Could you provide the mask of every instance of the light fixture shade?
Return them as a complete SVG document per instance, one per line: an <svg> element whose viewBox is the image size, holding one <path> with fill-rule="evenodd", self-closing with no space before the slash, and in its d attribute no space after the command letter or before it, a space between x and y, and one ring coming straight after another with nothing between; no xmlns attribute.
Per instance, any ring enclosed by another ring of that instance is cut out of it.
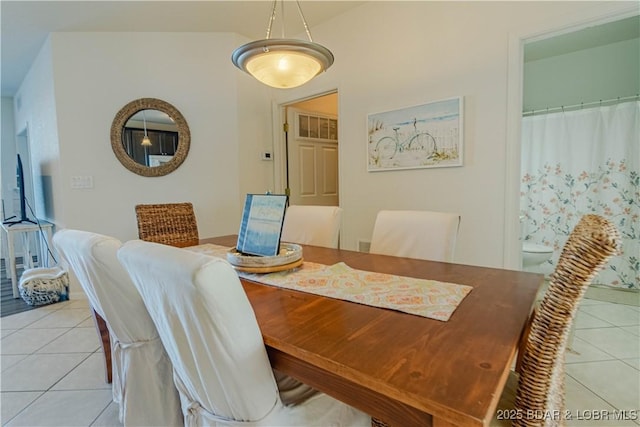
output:
<svg viewBox="0 0 640 427"><path fill-rule="evenodd" d="M141 145L144 146L151 146L152 144L149 137L146 135L145 135L142 140Z"/></svg>
<svg viewBox="0 0 640 427"><path fill-rule="evenodd" d="M232 55L232 61L235 66L248 73L264 84L276 88L291 88L299 86L309 81L321 72L325 71L333 64L334 58L332 53L326 48L316 43L293 39L265 39L248 43L236 49Z"/></svg>

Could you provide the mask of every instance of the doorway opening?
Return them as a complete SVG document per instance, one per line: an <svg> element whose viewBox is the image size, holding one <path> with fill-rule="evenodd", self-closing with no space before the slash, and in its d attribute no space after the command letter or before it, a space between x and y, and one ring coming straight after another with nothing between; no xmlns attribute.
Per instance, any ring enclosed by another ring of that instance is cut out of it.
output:
<svg viewBox="0 0 640 427"><path fill-rule="evenodd" d="M561 91L545 88L550 92L551 100L539 99L544 92L540 90L534 91L536 98L529 96L532 82L527 80L527 68L526 59L536 56L542 60L536 64L535 72L542 72L539 68L544 63L555 64L554 71L564 71L558 64L562 60L551 57L551 53L565 50L564 54L573 55L574 62L578 56L579 50L590 49L590 55L595 55L591 50L600 49L607 44L602 41L612 36L611 43L622 43L630 36L623 36L620 30L626 22L627 27L631 26L637 41L638 23L637 11L626 13L621 13L596 20L591 20L573 28L555 29L542 35L513 37L509 44L511 53L509 85L510 89L508 112L508 140L518 141L508 146L507 156L510 160L507 170L507 179L506 220L507 228L505 246L505 265L513 265L513 254L522 252L522 236L532 228L526 224L520 228L523 211L520 196L521 191L520 184L523 175L531 176L530 170L523 167L523 163L526 159L526 152L522 132L530 127L530 123L525 123L522 115L531 116L530 110L536 110L536 115L544 115L551 112L554 107L562 114L574 110L586 110L589 97L600 90L597 99L614 98L612 104L619 103L616 99L635 94L637 89L633 90L631 94L621 93L606 97L606 88L597 88L597 82L591 82L593 93L588 90L565 94L562 100L551 98L562 95ZM588 292L592 298L613 301L625 304L638 305L639 297L637 290L622 289L607 287L606 292L597 289L606 287L594 285ZM613 31L615 26L619 27L616 35L602 33L608 27ZM588 35L597 31L600 35L594 39ZM599 44L590 47L587 43L592 43L596 38ZM521 84L515 81L518 76L522 77ZM606 293L610 296L599 296ZM548 51L547 57L542 56ZM535 101L536 106L530 105ZM545 103L541 108L540 102ZM597 292L598 297L592 296Z"/></svg>
<svg viewBox="0 0 640 427"><path fill-rule="evenodd" d="M275 152L275 177L276 187L289 196L289 203L293 205L316 205L339 206L339 176L338 105L338 91L333 91L279 105L279 122L274 128L281 130L276 137Z"/></svg>

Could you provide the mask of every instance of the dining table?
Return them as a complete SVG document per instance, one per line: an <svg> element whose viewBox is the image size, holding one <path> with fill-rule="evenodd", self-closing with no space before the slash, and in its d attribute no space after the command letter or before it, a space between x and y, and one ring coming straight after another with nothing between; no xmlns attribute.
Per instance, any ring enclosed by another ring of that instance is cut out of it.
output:
<svg viewBox="0 0 640 427"><path fill-rule="evenodd" d="M241 276L241 282L255 313L272 367L299 380L392 426L489 426L517 353L520 340L532 313L537 295L544 280L544 275L514 270L387 256L347 250L301 245L304 263L315 263L330 266L341 262L356 270L469 286L470 290L446 321L379 307L261 283L260 275ZM236 246L237 236L229 235L201 240L201 244L232 248Z"/></svg>

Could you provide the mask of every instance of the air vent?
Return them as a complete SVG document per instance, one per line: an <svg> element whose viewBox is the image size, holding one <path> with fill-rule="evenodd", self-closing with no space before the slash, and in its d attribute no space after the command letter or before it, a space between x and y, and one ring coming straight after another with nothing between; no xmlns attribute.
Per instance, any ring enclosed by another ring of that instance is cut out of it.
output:
<svg viewBox="0 0 640 427"><path fill-rule="evenodd" d="M358 251L368 253L370 250L370 246L371 242L367 240L359 239L358 240Z"/></svg>

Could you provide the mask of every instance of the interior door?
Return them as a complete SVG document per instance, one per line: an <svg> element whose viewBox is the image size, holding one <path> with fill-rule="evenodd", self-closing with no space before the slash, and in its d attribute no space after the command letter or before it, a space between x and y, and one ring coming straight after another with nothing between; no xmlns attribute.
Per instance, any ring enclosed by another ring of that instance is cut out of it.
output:
<svg viewBox="0 0 640 427"><path fill-rule="evenodd" d="M287 137L288 175L290 204L299 205L322 205L337 206L339 202L338 173L338 160L337 117L288 107L287 112L288 133Z"/></svg>

